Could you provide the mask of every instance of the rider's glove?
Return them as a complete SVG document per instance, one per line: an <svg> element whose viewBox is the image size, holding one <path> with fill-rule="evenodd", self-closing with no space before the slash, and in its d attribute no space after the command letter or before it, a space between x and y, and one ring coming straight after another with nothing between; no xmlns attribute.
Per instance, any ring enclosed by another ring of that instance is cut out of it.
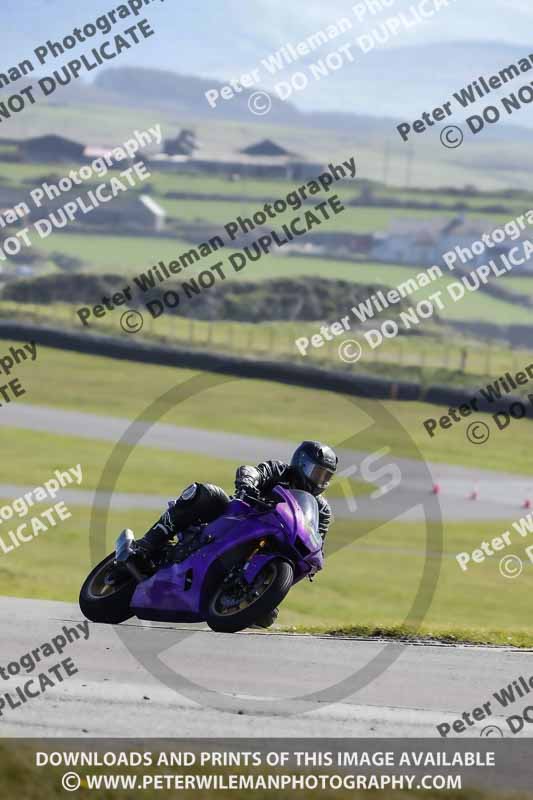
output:
<svg viewBox="0 0 533 800"><path fill-rule="evenodd" d="M251 497L259 497L259 492L257 487L251 484L238 483L236 486L235 497L242 499L246 496Z"/></svg>

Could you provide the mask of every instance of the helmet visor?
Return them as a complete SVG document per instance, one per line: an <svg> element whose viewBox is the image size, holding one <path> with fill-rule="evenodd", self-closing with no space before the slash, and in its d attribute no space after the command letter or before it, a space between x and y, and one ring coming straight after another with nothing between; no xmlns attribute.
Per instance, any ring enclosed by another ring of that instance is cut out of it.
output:
<svg viewBox="0 0 533 800"><path fill-rule="evenodd" d="M324 491L328 486L333 476L334 472L326 467L318 465L311 461L306 461L302 466L302 472L310 483L320 491Z"/></svg>

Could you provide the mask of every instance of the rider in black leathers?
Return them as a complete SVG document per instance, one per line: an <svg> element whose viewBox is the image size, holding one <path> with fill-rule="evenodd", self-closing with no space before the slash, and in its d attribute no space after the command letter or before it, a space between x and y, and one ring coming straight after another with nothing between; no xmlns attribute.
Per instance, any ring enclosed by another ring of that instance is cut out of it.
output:
<svg viewBox="0 0 533 800"><path fill-rule="evenodd" d="M297 448L289 464L279 461L265 461L255 467L246 465L237 468L235 480L236 495L265 496L277 485L306 490L315 496L319 509L319 532L325 540L332 517L330 506L322 494L336 470L338 459L331 447L316 442L306 441ZM213 484L203 483L194 483L185 489L176 501L171 501L167 510L137 544L137 549L147 556L152 556L174 536L193 526L211 522L223 514L230 499L223 489Z"/></svg>

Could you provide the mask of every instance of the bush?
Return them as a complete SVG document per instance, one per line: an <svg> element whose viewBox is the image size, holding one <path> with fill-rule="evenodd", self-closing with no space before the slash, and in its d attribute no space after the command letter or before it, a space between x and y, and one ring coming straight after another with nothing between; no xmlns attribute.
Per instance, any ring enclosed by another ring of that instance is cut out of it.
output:
<svg viewBox="0 0 533 800"><path fill-rule="evenodd" d="M390 287L373 284L359 284L347 281L312 277L268 280L260 282L228 281L187 300L181 292L181 301L175 310L167 309L167 313L208 321L223 320L246 322L287 321L310 321L336 319L346 314L352 306L360 303L379 290L386 294ZM51 275L9 283L4 290L3 298L21 303L44 304L63 302L93 305L102 297L124 289L125 277L113 274L67 274ZM131 305L140 307L152 299L159 299L162 292L176 287L162 283L158 288L141 296L134 291ZM405 299L381 313L388 317L410 307L410 302Z"/></svg>
<svg viewBox="0 0 533 800"><path fill-rule="evenodd" d="M107 275L76 273L67 273L65 274L53 274L25 280L11 282L6 285L2 294L3 299L22 303L41 304L47 305L54 302L91 303L96 303L98 299L106 294L112 293L124 287L125 279L118 275Z"/></svg>

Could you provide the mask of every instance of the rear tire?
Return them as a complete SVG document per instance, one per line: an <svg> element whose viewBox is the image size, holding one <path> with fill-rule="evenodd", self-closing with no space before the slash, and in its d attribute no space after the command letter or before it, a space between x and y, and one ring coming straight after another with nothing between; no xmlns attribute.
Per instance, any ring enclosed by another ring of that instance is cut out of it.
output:
<svg viewBox="0 0 533 800"><path fill-rule="evenodd" d="M115 587L105 582L106 576L111 572L116 554L111 554L96 566L91 572L82 585L79 598L79 607L86 618L93 622L112 624L118 624L134 616L130 606L137 583L133 577L126 577L123 583L118 582Z"/></svg>
<svg viewBox="0 0 533 800"><path fill-rule="evenodd" d="M222 584L214 591L209 603L206 619L208 625L213 631L234 633L255 624L257 620L270 615L286 596L293 584L294 572L292 565L280 558L271 560L258 574L255 584L263 582L259 589L261 593L258 597L243 608L233 611L221 607L221 600L229 590Z"/></svg>

